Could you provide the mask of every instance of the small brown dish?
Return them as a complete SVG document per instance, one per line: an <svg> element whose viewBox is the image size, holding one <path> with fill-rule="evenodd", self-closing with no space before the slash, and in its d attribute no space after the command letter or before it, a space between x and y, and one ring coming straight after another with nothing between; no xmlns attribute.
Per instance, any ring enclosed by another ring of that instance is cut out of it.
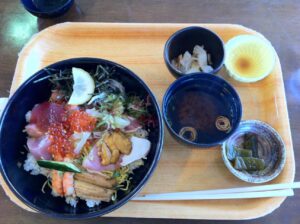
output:
<svg viewBox="0 0 300 224"><path fill-rule="evenodd" d="M264 183L272 180L278 176L283 169L286 159L286 150L282 139L275 129L274 129L269 125L263 122L255 120L249 120L247 121L242 121L236 131L222 146L222 157L226 166L233 175L242 180L251 183ZM249 148L249 143L247 139L254 144Z"/></svg>

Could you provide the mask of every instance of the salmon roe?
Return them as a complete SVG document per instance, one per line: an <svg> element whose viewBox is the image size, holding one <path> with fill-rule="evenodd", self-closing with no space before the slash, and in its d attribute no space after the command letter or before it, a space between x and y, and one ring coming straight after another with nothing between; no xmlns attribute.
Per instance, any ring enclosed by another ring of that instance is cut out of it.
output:
<svg viewBox="0 0 300 224"><path fill-rule="evenodd" d="M77 111L73 111L68 117L68 121L70 126L70 130L74 132L92 131L95 127L97 120L96 118L92 117L84 111L76 110Z"/></svg>
<svg viewBox="0 0 300 224"><path fill-rule="evenodd" d="M65 125L61 123L52 123L49 128L48 133L49 131L49 138L51 142L51 144L49 148L49 150L52 154L54 160L59 161L63 161L65 157L66 158L72 158L74 157L73 150L73 145L69 139L70 138L72 134L71 133Z"/></svg>
<svg viewBox="0 0 300 224"><path fill-rule="evenodd" d="M51 144L49 148L54 160L58 161L62 161L66 158L73 158L76 156L73 151L74 149L74 144L70 138L74 132L80 132L87 131L91 132L95 128L97 120L89 115L83 111L78 110L70 112L62 122L58 123L51 123L49 129L48 128L49 137Z"/></svg>

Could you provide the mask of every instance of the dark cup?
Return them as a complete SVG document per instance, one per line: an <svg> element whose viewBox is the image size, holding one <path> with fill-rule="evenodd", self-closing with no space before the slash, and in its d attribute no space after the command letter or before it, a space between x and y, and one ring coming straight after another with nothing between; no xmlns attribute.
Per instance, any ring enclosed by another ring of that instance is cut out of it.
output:
<svg viewBox="0 0 300 224"><path fill-rule="evenodd" d="M214 74L218 72L222 68L224 60L224 46L222 41L218 35L211 31L205 28L201 27L191 26L193 27L188 27L180 30L173 34L168 40L165 45L164 52L164 59L167 67L174 77L177 78L186 75L174 67L171 62L175 58L177 58L180 54L184 54L185 51L192 53L195 45L203 45L208 54L210 54L212 63L213 71L210 73Z"/></svg>
<svg viewBox="0 0 300 224"><path fill-rule="evenodd" d="M74 0L21 0L22 3L25 9L29 12L35 16L43 18L49 18L56 17L62 15L68 11L70 9L74 2Z"/></svg>

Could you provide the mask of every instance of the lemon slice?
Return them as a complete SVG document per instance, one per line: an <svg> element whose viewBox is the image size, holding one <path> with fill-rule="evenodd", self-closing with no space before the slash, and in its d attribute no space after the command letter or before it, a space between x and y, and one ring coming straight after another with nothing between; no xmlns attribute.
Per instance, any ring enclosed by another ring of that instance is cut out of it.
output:
<svg viewBox="0 0 300 224"><path fill-rule="evenodd" d="M255 82L263 79L269 75L272 71L274 67L275 63L275 51L270 42L267 40L265 38L253 35L240 35L231 39L226 43L225 48L226 53L225 62L226 69L228 70L229 75L238 81L243 82Z"/></svg>
<svg viewBox="0 0 300 224"><path fill-rule="evenodd" d="M68 103L68 104L73 105L80 105L86 103L91 98L93 93L94 93L95 87L95 83L93 79L90 75L89 73L82 69L73 67L72 70L74 84L73 85L73 91Z"/></svg>

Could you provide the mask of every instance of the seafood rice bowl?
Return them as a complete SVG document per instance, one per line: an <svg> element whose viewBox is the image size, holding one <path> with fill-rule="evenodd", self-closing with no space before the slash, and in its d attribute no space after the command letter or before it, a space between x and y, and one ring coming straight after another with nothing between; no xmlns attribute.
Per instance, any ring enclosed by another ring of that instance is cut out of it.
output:
<svg viewBox="0 0 300 224"><path fill-rule="evenodd" d="M22 148L15 143L4 143L18 149L13 153L4 158L5 148L1 147L2 175L15 195L29 207L42 212L65 218L80 217L92 217L102 215L115 209L122 205L138 192L154 170L159 157L162 146L162 128L161 117L157 103L153 95L143 82L127 69L114 63L100 59L83 58L79 59L71 59L54 64L42 70L24 83L10 100L4 111L1 121L0 143L3 145L5 135L16 136L18 129L22 129L16 140L23 143ZM23 115L15 131L7 132L8 128L4 121ZM25 105L17 115L12 111L16 109L23 94ZM16 168L10 171L6 171L12 167L11 160L16 160ZM34 92L42 93L36 97L28 96ZM32 182L33 188L26 192ZM19 184L22 178L24 186ZM30 84L33 91L28 90ZM18 174L12 177L13 172Z"/></svg>

